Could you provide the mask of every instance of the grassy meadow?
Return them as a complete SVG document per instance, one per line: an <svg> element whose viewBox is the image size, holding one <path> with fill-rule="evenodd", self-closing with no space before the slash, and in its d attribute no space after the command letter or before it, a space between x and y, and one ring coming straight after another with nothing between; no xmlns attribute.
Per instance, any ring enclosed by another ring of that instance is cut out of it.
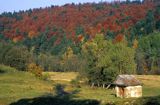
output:
<svg viewBox="0 0 160 105"><path fill-rule="evenodd" d="M27 72L17 71L16 69L0 65L0 105L132 105L155 105L156 101L156 105L160 105L160 97L159 99L160 93L160 76L147 75L143 75L137 76L143 83L143 98L135 99L136 98L126 99L116 98L114 89L108 89L98 88L96 87L92 88L89 86L85 84L76 84L71 81L76 78L78 74L79 73L70 72L67 73L49 72L42 73L46 76L47 74L50 80L49 81L43 80L34 76L34 75ZM60 90L60 94L58 96L57 94L57 90ZM149 101L148 101L148 99L153 99Z"/></svg>
<svg viewBox="0 0 160 105"><path fill-rule="evenodd" d="M117 98L115 96L115 91L112 89L106 89L100 88L94 87L96 88L91 88L91 87L86 85L82 85L80 89L79 87L80 92L77 95L79 99L94 99L98 100L102 103L117 103L117 105L121 104L123 105L123 103L133 100L134 101L137 100L133 98L129 99L125 99ZM136 75L136 76L143 84L143 96L144 98L153 97L160 96L160 76L156 75ZM69 73L62 73L50 72L49 74L51 78L49 78L55 82L58 83L67 84L66 89L68 89L68 90L72 88L73 89L71 84L68 82L66 81L71 81L75 78L72 77L76 77L78 74L73 72ZM55 79L55 75L57 81L54 81ZM158 97L159 99L160 99L160 97ZM158 101L160 102L160 100Z"/></svg>
<svg viewBox="0 0 160 105"><path fill-rule="evenodd" d="M47 82L40 80L33 75L27 72L22 72L18 71L15 69L8 67L0 65L0 98L0 105L6 105L23 98L28 98L39 97L37 96L43 95L50 92L52 89L52 85L48 82Z"/></svg>

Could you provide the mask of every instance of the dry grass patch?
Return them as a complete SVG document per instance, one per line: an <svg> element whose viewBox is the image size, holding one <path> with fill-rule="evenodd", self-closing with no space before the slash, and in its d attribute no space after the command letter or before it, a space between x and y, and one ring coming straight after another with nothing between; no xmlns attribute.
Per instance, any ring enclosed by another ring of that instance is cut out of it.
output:
<svg viewBox="0 0 160 105"><path fill-rule="evenodd" d="M42 74L48 73L50 76L50 80L57 81L66 81L70 82L71 81L77 77L78 73L74 72L45 72Z"/></svg>

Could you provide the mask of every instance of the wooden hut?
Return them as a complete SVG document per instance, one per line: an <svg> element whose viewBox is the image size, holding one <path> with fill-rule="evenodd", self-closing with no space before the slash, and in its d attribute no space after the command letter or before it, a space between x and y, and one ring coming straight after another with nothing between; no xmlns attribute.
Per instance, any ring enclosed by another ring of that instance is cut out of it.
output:
<svg viewBox="0 0 160 105"><path fill-rule="evenodd" d="M113 84L115 85L116 95L118 97L124 98L137 97L141 97L142 95L142 84L138 79L137 80L135 76L131 75L121 75L117 76L117 77Z"/></svg>

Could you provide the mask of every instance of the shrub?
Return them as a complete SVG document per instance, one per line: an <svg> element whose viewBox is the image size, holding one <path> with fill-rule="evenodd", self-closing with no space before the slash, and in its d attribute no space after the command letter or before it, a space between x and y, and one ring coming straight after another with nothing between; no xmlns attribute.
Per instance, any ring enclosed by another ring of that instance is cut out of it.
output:
<svg viewBox="0 0 160 105"><path fill-rule="evenodd" d="M44 80L49 80L50 79L50 75L48 73L44 73L46 74L43 74L41 78Z"/></svg>
<svg viewBox="0 0 160 105"><path fill-rule="evenodd" d="M39 66L33 63L32 63L27 66L27 70L32 73L36 76L38 77L42 77L42 75L43 69Z"/></svg>
<svg viewBox="0 0 160 105"><path fill-rule="evenodd" d="M19 70L23 70L22 71L26 70L27 64L29 63L30 59L30 54L26 48L24 47L18 47L7 44L0 44L0 53L1 51L0 56L0 63L13 67Z"/></svg>

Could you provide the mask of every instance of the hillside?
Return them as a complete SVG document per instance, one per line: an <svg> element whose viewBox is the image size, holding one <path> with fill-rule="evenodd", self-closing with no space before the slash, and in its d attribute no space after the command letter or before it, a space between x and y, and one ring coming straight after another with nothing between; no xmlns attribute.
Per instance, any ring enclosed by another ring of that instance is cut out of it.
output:
<svg viewBox="0 0 160 105"><path fill-rule="evenodd" d="M32 42L30 39L37 37L43 37L43 41L50 43L45 46L53 46L48 48L50 49L54 46L62 44L67 38L69 41L64 43L68 44L70 40L74 44L80 43L81 41L89 39L94 37L98 33L103 33L107 38L118 39L126 34L127 39L132 40L141 34L138 32L132 32L132 28L138 23L136 22L142 21L146 17L149 10L155 12L156 7L154 3L150 2L143 3L139 2L126 2L118 3L120 2L110 3L102 2L97 4L93 3L79 4L78 5L74 4L67 4L63 6L54 6L43 8L17 12L11 13L2 13L0 16L0 29L1 37L6 40L9 38L15 43L21 41L28 47L35 46L39 48L40 47L36 42L33 44L27 44ZM158 14L154 13L155 19L156 20L160 19L159 18ZM137 26L137 28L141 28L141 26ZM147 31L143 34L148 33ZM44 38L43 35L41 35L44 34Z"/></svg>
<svg viewBox="0 0 160 105"><path fill-rule="evenodd" d="M54 6L42 9L36 9L25 11L19 11L21 12L10 14L12 13L5 13L1 14L0 19L2 28L1 31L5 36L5 37L10 38L17 41L25 39L27 36L31 38L38 36L41 33L47 32L47 37L57 36L58 38L57 39L61 38L64 34L68 37L73 39L82 34L82 35L87 34L89 38L91 38L97 33L102 33L100 32L106 33L108 29L109 31L117 33L115 34L120 34L121 32L124 34L122 31L125 31L136 24L139 21L145 18L146 15L148 10L154 10L155 8L153 3L143 3L145 4L137 3L132 3L128 4L122 3L123 4L118 3L114 3L112 4L103 2L98 4L90 3L76 5L74 4L67 4L63 6Z"/></svg>

